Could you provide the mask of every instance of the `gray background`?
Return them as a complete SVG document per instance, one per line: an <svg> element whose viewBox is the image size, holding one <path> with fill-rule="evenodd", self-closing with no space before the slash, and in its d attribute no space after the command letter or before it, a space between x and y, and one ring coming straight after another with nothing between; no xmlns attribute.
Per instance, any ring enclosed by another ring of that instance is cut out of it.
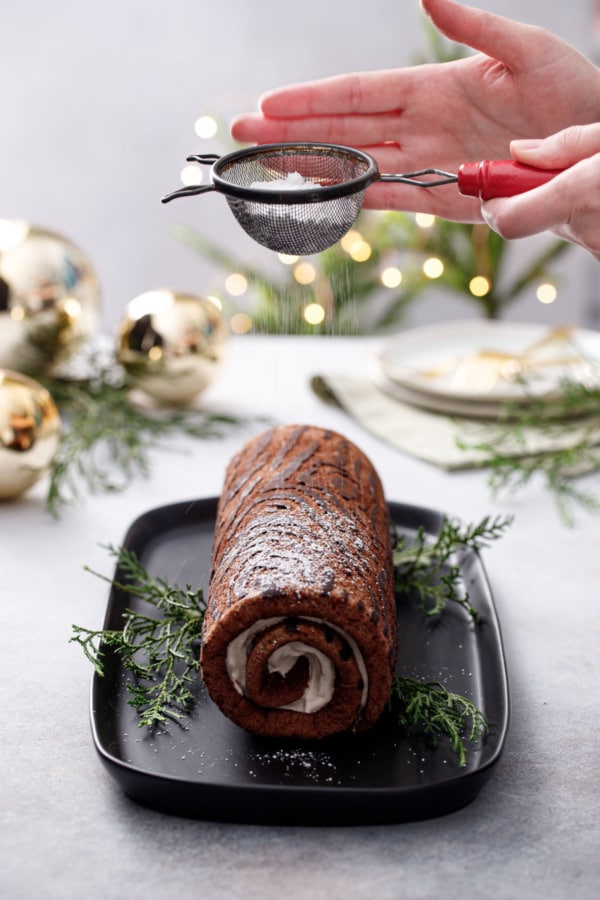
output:
<svg viewBox="0 0 600 900"><path fill-rule="evenodd" d="M172 225L183 221L222 243L244 260L271 266L274 257L240 231L222 197L214 195L164 206L159 201L163 193L179 185L179 172L186 153L223 150L216 142L200 142L192 130L197 116L211 111L229 120L235 113L254 108L260 92L280 84L359 69L385 68L408 64L426 47L422 16L417 0L372 0L364 4L338 0L307 0L297 7L274 0L223 0L219 3L147 0L53 0L23 0L18 4L2 0L0 78L2 89L2 139L0 143L0 217L23 218L65 234L88 253L103 285L103 328L110 330L119 321L126 302L143 291L164 286L203 294L222 288L223 273L173 238ZM480 7L550 28L589 54L596 53L590 28L592 0L552 3L541 0L479 0ZM513 310L514 317L591 320L590 305L597 297L597 271L584 252L575 248L561 266L564 275L560 301L549 310L528 296ZM420 315L442 319L454 315L455 301L435 298ZM530 253L541 242L537 238L518 243L516 254ZM457 311L471 312L464 302Z"/></svg>

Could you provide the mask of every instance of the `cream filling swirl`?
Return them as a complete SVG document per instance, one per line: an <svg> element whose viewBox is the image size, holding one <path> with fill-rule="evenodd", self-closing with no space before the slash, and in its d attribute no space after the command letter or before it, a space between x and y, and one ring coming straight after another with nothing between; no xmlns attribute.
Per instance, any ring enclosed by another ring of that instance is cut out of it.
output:
<svg viewBox="0 0 600 900"><path fill-rule="evenodd" d="M291 670L298 658L303 656L308 660L309 670L308 684L301 698L277 708L311 714L318 711L327 705L333 697L335 682L335 667L331 660L321 651L301 641L292 641L275 649L269 658L267 665L270 673L278 673L284 676ZM282 616L259 620L235 637L228 645L226 659L227 672L237 692L242 695L246 695L246 663L249 646L256 635L287 618ZM303 620L327 626L339 634L348 644L353 654L363 682L363 688L361 698L361 710L365 707L368 694L368 675L363 656L356 642L341 629L322 619L304 616Z"/></svg>

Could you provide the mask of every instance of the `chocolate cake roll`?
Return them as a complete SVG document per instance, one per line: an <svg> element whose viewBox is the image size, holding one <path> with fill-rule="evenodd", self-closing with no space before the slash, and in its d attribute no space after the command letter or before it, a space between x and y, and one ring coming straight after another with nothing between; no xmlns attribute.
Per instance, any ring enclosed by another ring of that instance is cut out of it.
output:
<svg viewBox="0 0 600 900"><path fill-rule="evenodd" d="M388 699L397 651L397 629L389 517L379 476L366 456L352 442L334 432L311 426L278 426L251 439L230 462L218 506L207 607L201 651L201 671L209 694L225 715L247 730L260 735L318 738L340 732L365 730L377 721Z"/></svg>

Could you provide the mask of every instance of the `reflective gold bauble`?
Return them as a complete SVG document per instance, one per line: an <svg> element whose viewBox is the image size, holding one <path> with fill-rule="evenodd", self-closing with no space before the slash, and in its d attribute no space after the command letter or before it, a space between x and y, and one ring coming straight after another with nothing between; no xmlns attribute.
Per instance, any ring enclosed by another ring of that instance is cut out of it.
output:
<svg viewBox="0 0 600 900"><path fill-rule="evenodd" d="M94 333L98 325L100 313L100 293L99 282L89 261L82 251L64 237L21 220L0 219L0 366L34 374L44 373L73 356L83 341Z"/></svg>
<svg viewBox="0 0 600 900"><path fill-rule="evenodd" d="M210 299L164 289L144 293L132 300L127 307L125 316L119 327L117 357L134 384L160 403L168 405L182 405L188 403L213 383L221 367L228 337L228 331L218 304Z"/></svg>
<svg viewBox="0 0 600 900"><path fill-rule="evenodd" d="M18 497L42 477L49 470L58 448L61 426L60 415L50 393L35 380L13 371L0 369L0 501Z"/></svg>

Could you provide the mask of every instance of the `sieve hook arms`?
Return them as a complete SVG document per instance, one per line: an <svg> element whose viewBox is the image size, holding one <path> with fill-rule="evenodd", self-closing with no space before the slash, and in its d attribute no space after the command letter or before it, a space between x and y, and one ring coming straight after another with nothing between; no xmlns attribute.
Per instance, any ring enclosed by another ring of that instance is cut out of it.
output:
<svg viewBox="0 0 600 900"><path fill-rule="evenodd" d="M191 184L182 187L164 195L161 199L161 203L167 203L176 198L196 195L215 190L215 186L212 184L207 185Z"/></svg>
<svg viewBox="0 0 600 900"><path fill-rule="evenodd" d="M379 181L399 182L420 187L434 187L442 185L456 183L458 179L458 175L434 168L426 168L415 172L400 174L380 175ZM429 175L439 176L434 180L420 180Z"/></svg>
<svg viewBox="0 0 600 900"><path fill-rule="evenodd" d="M221 157L217 154L211 153L207 153L205 154L193 154L186 157L186 162L195 162L203 164L212 164L218 161Z"/></svg>

